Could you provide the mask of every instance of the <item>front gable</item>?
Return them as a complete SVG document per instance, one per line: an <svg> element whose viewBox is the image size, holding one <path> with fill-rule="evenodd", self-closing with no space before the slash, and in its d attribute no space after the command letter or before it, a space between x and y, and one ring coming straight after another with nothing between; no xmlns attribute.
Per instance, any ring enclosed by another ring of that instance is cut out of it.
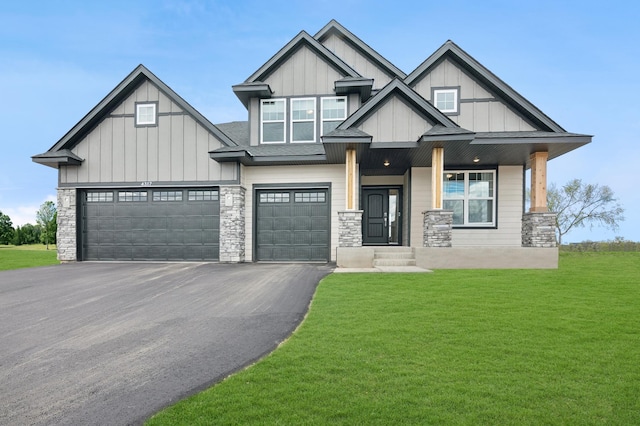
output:
<svg viewBox="0 0 640 426"><path fill-rule="evenodd" d="M284 61L266 77L262 80L268 84L273 93L273 97L317 95L333 94L335 82L347 76L343 70L337 68L323 56L314 51L307 45L299 45L289 56L286 61Z"/></svg>
<svg viewBox="0 0 640 426"><path fill-rule="evenodd" d="M365 132L373 137L373 142L414 142L418 140L420 136L433 127L432 123L423 115L418 113L408 102L399 95L396 94L391 96L377 109L366 117L356 128Z"/></svg>
<svg viewBox="0 0 640 426"><path fill-rule="evenodd" d="M404 79L406 74L378 53L336 21L332 20L322 29L315 36L316 39L362 75L366 77L374 80L373 89L380 89L390 82L394 78Z"/></svg>
<svg viewBox="0 0 640 426"><path fill-rule="evenodd" d="M221 147L235 144L187 103L145 68L140 66L46 153L34 156L34 161L60 168L60 185L126 183L137 185L150 182L157 183L232 180L237 178L235 170L227 165L223 166L209 159L208 152ZM154 125L136 125L136 105L141 103L155 105L156 118ZM64 160L63 154L67 157L75 161Z"/></svg>
<svg viewBox="0 0 640 426"><path fill-rule="evenodd" d="M557 132L565 132L562 128L532 104L451 41L448 41L406 77L405 82L427 100L434 103L434 90L443 89L452 89L458 91L459 110L448 115L452 120L462 127L478 132L548 131Z"/></svg>
<svg viewBox="0 0 640 426"><path fill-rule="evenodd" d="M436 124L448 128L457 128L456 124L420 96L400 80L394 79L337 128L343 130L355 128L373 136L373 142L415 142Z"/></svg>

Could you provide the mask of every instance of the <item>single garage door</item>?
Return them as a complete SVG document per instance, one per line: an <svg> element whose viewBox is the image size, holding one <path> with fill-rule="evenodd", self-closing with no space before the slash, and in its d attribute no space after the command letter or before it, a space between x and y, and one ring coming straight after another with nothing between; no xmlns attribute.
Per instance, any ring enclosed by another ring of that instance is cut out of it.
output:
<svg viewBox="0 0 640 426"><path fill-rule="evenodd" d="M82 260L217 260L219 256L219 194L217 189L193 189L144 189L88 190L81 193L82 201Z"/></svg>
<svg viewBox="0 0 640 426"><path fill-rule="evenodd" d="M256 190L256 256L258 261L329 261L330 257L329 245L330 241L330 206L328 189L296 189L274 190Z"/></svg>

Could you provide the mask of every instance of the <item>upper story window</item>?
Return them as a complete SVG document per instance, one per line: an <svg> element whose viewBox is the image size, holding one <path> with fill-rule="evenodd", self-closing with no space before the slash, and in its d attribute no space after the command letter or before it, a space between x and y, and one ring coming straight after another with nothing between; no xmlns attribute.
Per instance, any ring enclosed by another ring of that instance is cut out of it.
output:
<svg viewBox="0 0 640 426"><path fill-rule="evenodd" d="M304 98L302 99L291 99L291 138L292 142L315 142L316 138L315 135L316 123L315 119L316 115L316 98Z"/></svg>
<svg viewBox="0 0 640 426"><path fill-rule="evenodd" d="M478 172L460 171L445 171L443 178L444 183L443 190L443 208L449 210L453 210L453 225L474 227L495 226L495 171L482 171Z"/></svg>
<svg viewBox="0 0 640 426"><path fill-rule="evenodd" d="M273 100L261 100L261 143L285 143L285 119L286 115L285 108L285 99L277 99Z"/></svg>
<svg viewBox="0 0 640 426"><path fill-rule="evenodd" d="M135 122L136 126L157 126L157 102L150 102L148 103L136 103L135 116Z"/></svg>
<svg viewBox="0 0 640 426"><path fill-rule="evenodd" d="M455 114L459 113L459 88L444 88L442 89L433 89L433 100L434 104L441 112L449 114Z"/></svg>
<svg viewBox="0 0 640 426"><path fill-rule="evenodd" d="M334 130L340 123L346 119L347 111L347 101L346 97L329 97L321 99L322 119L321 117L322 123L321 134L324 135Z"/></svg>

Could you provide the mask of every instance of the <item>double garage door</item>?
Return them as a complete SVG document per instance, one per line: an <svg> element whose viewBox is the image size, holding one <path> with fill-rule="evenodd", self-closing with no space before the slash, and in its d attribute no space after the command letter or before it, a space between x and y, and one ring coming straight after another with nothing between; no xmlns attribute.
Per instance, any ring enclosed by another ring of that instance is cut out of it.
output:
<svg viewBox="0 0 640 426"><path fill-rule="evenodd" d="M261 261L330 261L330 203L328 189L324 188L316 189L263 189L255 191L256 217L255 236L256 252L256 260Z"/></svg>
<svg viewBox="0 0 640 426"><path fill-rule="evenodd" d="M219 256L219 194L217 189L157 189L88 190L82 193L82 260L217 260Z"/></svg>
<svg viewBox="0 0 640 426"><path fill-rule="evenodd" d="M189 188L86 190L81 192L81 260L195 260L214 261L219 259L220 202L218 189ZM263 189L255 191L255 261L330 261L330 206L328 188L304 189Z"/></svg>

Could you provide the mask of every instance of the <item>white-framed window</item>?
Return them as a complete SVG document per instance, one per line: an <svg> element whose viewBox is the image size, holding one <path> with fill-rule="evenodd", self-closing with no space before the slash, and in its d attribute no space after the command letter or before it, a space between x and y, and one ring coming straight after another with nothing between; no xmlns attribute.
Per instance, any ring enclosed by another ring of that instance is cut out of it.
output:
<svg viewBox="0 0 640 426"><path fill-rule="evenodd" d="M316 115L316 98L300 98L298 99L291 99L291 142L315 142L316 138L316 123L315 119Z"/></svg>
<svg viewBox="0 0 640 426"><path fill-rule="evenodd" d="M458 89L456 88L448 88L446 89L434 89L433 94L434 106L444 113L458 113L459 98Z"/></svg>
<svg viewBox="0 0 640 426"><path fill-rule="evenodd" d="M136 126L153 126L157 125L157 103L153 102L149 103L136 103L136 107L135 120Z"/></svg>
<svg viewBox="0 0 640 426"><path fill-rule="evenodd" d="M321 135L324 135L334 130L340 123L346 119L347 113L347 97L327 97L321 99Z"/></svg>
<svg viewBox="0 0 640 426"><path fill-rule="evenodd" d="M453 226L459 226L478 227L495 226L496 207L495 198L495 170L486 170L484 171L445 171L443 178L443 209L453 210Z"/></svg>
<svg viewBox="0 0 640 426"><path fill-rule="evenodd" d="M284 143L286 139L285 140L286 107L284 99L268 99L264 100L261 100L261 143Z"/></svg>

